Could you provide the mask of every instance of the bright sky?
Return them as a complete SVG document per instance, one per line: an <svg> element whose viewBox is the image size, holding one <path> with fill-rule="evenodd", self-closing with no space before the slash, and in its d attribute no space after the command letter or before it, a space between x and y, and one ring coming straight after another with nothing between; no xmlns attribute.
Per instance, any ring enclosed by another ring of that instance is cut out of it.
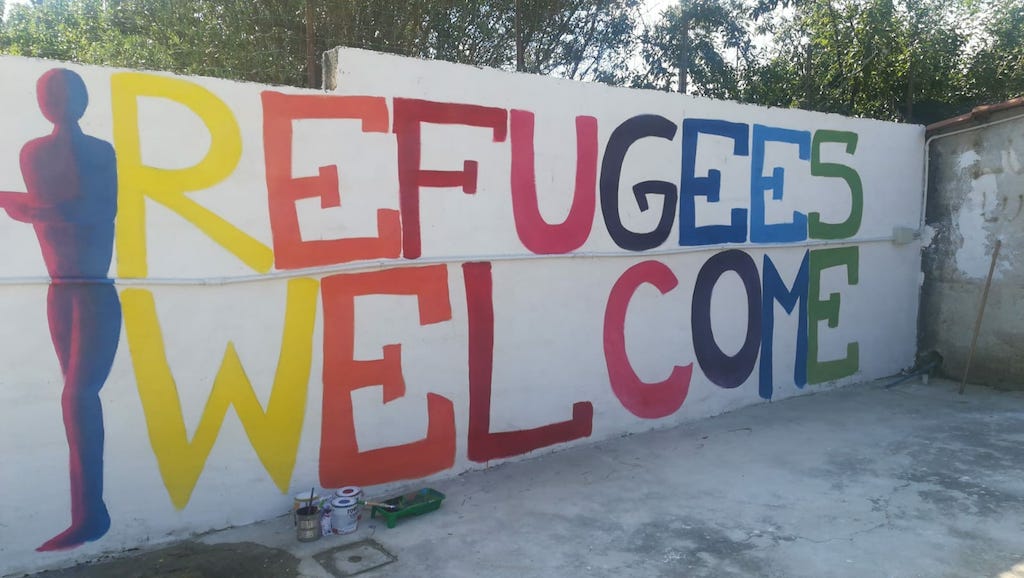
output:
<svg viewBox="0 0 1024 578"><path fill-rule="evenodd" d="M645 5L642 9L642 18L646 24L653 24L658 18L663 10L670 5L677 3L677 0L645 0Z"/></svg>
<svg viewBox="0 0 1024 578"><path fill-rule="evenodd" d="M29 0L4 0L6 9L7 10L9 11L11 6L15 4L27 4Z"/></svg>

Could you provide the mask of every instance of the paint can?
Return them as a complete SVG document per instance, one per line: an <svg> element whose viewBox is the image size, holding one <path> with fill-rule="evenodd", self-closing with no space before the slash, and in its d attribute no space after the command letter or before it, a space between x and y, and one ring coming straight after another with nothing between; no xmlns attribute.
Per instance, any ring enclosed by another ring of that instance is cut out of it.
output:
<svg viewBox="0 0 1024 578"><path fill-rule="evenodd" d="M360 486L347 486L339 489L334 492L336 498L352 498L358 501L363 500L363 492Z"/></svg>
<svg viewBox="0 0 1024 578"><path fill-rule="evenodd" d="M309 493L302 493L294 495L293 508L293 525L297 525L297 516L296 512L301 508L311 506L319 506L321 498L318 494L313 494L312 500Z"/></svg>
<svg viewBox="0 0 1024 578"><path fill-rule="evenodd" d="M337 498L351 498L357 500L360 504L360 509L359 518L361 521L362 509L361 505L364 500L364 494L361 487L357 486L345 486L335 491L333 495Z"/></svg>
<svg viewBox="0 0 1024 578"><path fill-rule="evenodd" d="M332 515L332 523L335 534L349 534L357 530L361 508L358 501L353 498L344 497L335 499L330 503L333 510Z"/></svg>
<svg viewBox="0 0 1024 578"><path fill-rule="evenodd" d="M322 533L320 524L321 514L321 510L316 506L304 506L296 510L296 528L298 541L303 542L309 542L318 540Z"/></svg>

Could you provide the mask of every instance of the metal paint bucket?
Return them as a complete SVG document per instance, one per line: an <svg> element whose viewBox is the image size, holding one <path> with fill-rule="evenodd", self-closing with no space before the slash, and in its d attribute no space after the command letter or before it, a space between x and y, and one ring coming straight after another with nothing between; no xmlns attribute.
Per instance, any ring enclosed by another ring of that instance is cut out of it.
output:
<svg viewBox="0 0 1024 578"><path fill-rule="evenodd" d="M301 508L311 506L316 506L320 505L321 497L317 494L313 494L312 501L308 492L294 495L293 508L293 525L297 525L297 516L296 512Z"/></svg>
<svg viewBox="0 0 1024 578"><path fill-rule="evenodd" d="M345 498L337 498L331 502L332 511L332 523L335 533L340 534L347 534L357 531L361 507L356 499L344 497Z"/></svg>
<svg viewBox="0 0 1024 578"><path fill-rule="evenodd" d="M320 525L321 511L317 506L306 506L296 510L296 514L297 524L296 523L297 539L301 542L309 542L318 540L321 536L321 527Z"/></svg>

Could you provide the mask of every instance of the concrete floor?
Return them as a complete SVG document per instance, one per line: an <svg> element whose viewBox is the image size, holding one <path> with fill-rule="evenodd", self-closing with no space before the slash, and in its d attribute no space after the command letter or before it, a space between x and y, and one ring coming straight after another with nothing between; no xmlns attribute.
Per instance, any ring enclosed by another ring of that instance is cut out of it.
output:
<svg viewBox="0 0 1024 578"><path fill-rule="evenodd" d="M534 576L641 577L766 576L789 577L1024 577L1024 393L1005 393L975 386L959 397L954 383L933 381L931 386L913 382L888 389L872 383L750 408L668 430L637 435L511 464L433 484L448 497L440 511L401 521L395 529L365 519L357 534L324 538L308 545L296 542L290 517L210 534L189 543L109 562L39 575L54 578L138 576L331 576L330 548L372 539L398 559L360 577L530 577ZM361 552L343 552L336 559L366 562L377 553L364 547Z"/></svg>

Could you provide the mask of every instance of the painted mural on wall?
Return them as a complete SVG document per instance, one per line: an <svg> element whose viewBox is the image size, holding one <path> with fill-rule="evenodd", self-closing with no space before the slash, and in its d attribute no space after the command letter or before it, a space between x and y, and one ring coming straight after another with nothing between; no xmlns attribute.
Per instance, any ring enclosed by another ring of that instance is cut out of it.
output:
<svg viewBox="0 0 1024 578"><path fill-rule="evenodd" d="M47 296L47 316L53 346L64 377L61 405L69 452L71 523L67 529L39 546L39 552L72 548L104 536L111 523L103 498L103 413L99 395L110 370L120 337L121 309L117 293L107 274L111 261L117 205L117 183L115 155L111 144L84 134L78 123L88 104L87 88L79 75L67 69L52 69L38 78L38 111L53 124L53 133L28 142L21 151L20 166L27 188L27 193L5 192L0 200L9 217L33 226L51 281Z"/></svg>
<svg viewBox="0 0 1024 578"><path fill-rule="evenodd" d="M635 431L799 392L809 386L891 375L912 360L916 310L917 247L889 244L892 226L913 224L919 209L920 175L903 169L921 161L919 128L564 83L552 86L554 103L576 90L605 103L593 111L570 101L548 107L513 95L431 99L432 85L358 70L384 56L353 52L343 91L331 94L138 72L62 67L41 61L3 58L2 155L20 146L19 161L0 160L0 204L11 218L0 230L7 254L4 314L30 330L38 317L23 306L44 288L49 337L63 380L59 404L67 445L67 482L46 481L69 492L67 513L55 502L39 551L67 550L116 532L111 549L132 542L139 524L158 532L212 528L226 517L207 510L211 503L232 503L227 522L268 516L273 507L237 515L244 505L313 481L324 487L386 484L453 472L579 441ZM399 58L399 67L420 70L438 86L452 82L516 85L549 81ZM5 421L21 410L53 416L57 390L26 403L12 390L49 387L50 379L28 366L4 382ZM11 558L34 532L16 537L3 528ZM224 494L242 480L256 493L225 501ZM142 488L143 497L124 498L127 487ZM41 441L47 461L59 453Z"/></svg>

